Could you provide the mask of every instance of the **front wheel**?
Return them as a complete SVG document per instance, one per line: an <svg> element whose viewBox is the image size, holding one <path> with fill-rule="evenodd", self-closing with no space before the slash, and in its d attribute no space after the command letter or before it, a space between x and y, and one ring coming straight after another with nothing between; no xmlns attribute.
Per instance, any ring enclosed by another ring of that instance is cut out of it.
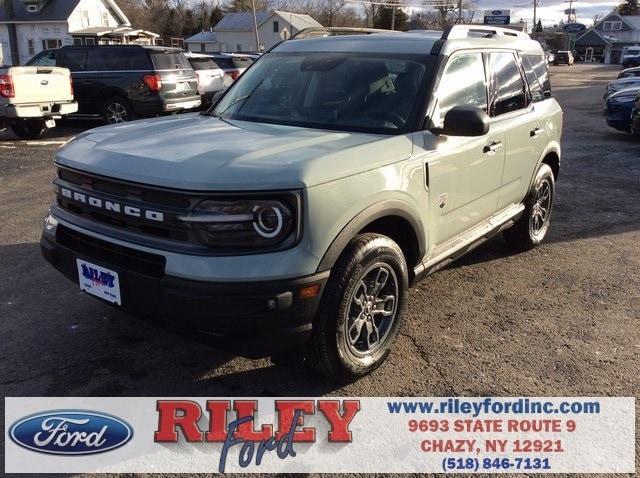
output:
<svg viewBox="0 0 640 478"><path fill-rule="evenodd" d="M47 129L45 120L23 120L18 122L11 124L11 128L15 135L22 139L36 139L40 137Z"/></svg>
<svg viewBox="0 0 640 478"><path fill-rule="evenodd" d="M319 372L336 380L352 381L371 372L383 363L389 354L400 327L403 306L408 285L407 265L403 253L397 244L388 237L372 233L365 233L355 237L347 247L336 263L326 286L318 313L315 319L308 358L312 366Z"/></svg>
<svg viewBox="0 0 640 478"><path fill-rule="evenodd" d="M514 225L504 232L504 236L508 244L515 250L527 250L539 245L546 236L549 231L552 208L555 197L555 184L553 171L549 165L542 163L538 169L530 191L525 200L525 209L523 214Z"/></svg>

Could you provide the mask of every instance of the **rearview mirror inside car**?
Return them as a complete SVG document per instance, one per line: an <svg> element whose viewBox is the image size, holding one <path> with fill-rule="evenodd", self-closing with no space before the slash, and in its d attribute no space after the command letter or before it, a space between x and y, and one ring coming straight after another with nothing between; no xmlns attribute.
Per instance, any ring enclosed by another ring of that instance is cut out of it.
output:
<svg viewBox="0 0 640 478"><path fill-rule="evenodd" d="M482 136L488 133L489 129L489 117L485 111L477 107L461 106L456 106L451 109L445 114L443 127L438 133L451 136Z"/></svg>

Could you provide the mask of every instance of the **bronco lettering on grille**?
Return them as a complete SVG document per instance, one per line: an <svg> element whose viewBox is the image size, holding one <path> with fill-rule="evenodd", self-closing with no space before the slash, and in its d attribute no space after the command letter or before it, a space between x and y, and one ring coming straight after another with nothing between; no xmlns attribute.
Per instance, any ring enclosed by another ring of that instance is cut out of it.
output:
<svg viewBox="0 0 640 478"><path fill-rule="evenodd" d="M62 196L73 201L89 205L93 207L100 208L114 213L126 215L133 217L143 218L154 221L160 222L164 222L164 214L158 211L148 210L95 197L65 188L60 186L60 191Z"/></svg>

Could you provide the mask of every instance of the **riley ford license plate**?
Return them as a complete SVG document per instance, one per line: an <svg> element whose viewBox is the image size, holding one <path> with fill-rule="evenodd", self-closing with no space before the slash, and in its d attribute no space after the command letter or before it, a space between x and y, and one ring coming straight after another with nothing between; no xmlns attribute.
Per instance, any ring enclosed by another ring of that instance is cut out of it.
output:
<svg viewBox="0 0 640 478"><path fill-rule="evenodd" d="M76 262L78 271L79 285L81 290L107 301L121 305L121 299L118 274L115 272L77 258Z"/></svg>

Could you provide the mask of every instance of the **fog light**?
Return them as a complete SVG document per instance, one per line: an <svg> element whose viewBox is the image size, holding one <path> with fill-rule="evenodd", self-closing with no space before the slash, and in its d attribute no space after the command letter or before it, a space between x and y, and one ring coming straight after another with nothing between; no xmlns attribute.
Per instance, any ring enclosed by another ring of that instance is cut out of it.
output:
<svg viewBox="0 0 640 478"><path fill-rule="evenodd" d="M299 290L299 298L301 299L305 299L312 298L318 295L320 290L320 284L312 284L314 285L307 286L300 289Z"/></svg>

